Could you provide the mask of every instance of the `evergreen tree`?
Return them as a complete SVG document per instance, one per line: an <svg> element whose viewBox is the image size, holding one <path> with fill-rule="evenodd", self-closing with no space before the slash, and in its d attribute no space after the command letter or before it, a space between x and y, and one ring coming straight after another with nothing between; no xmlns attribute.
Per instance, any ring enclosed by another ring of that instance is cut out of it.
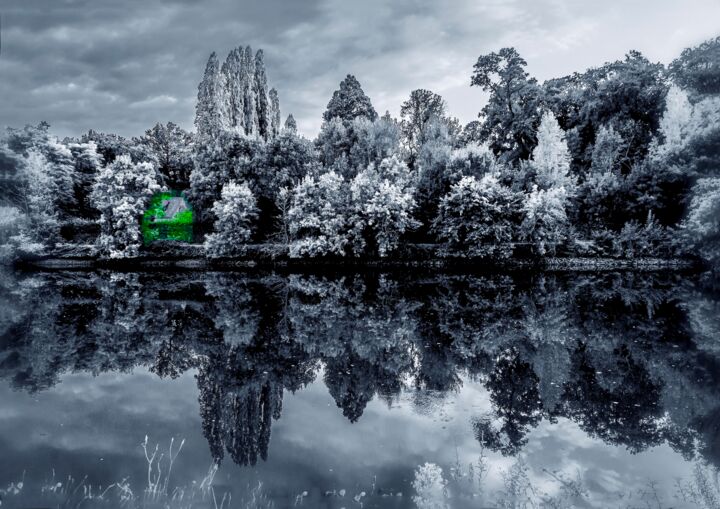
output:
<svg viewBox="0 0 720 509"><path fill-rule="evenodd" d="M297 133L297 124L292 114L290 114L287 118L284 125L284 129L289 132L295 134Z"/></svg>
<svg viewBox="0 0 720 509"><path fill-rule="evenodd" d="M335 118L339 118L346 123L351 121L358 117L364 117L371 121L376 120L378 116L369 98L362 89L360 84L354 76L348 74L344 80L340 83L340 88L334 92L326 110L323 115L323 119L328 122Z"/></svg>

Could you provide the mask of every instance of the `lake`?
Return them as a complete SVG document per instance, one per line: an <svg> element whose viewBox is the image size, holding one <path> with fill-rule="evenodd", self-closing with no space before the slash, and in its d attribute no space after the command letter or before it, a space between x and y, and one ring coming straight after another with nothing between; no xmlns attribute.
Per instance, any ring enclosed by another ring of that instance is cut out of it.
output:
<svg viewBox="0 0 720 509"><path fill-rule="evenodd" d="M87 272L3 273L0 283L0 507L397 508L570 507L717 507L720 502L720 294L692 274L639 272L583 273L440 274L407 269L388 273Z"/></svg>

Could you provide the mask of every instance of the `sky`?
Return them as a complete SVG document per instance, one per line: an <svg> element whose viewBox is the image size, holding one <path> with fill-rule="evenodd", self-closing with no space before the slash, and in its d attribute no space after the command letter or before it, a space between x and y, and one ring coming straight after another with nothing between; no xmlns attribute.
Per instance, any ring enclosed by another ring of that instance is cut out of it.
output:
<svg viewBox="0 0 720 509"><path fill-rule="evenodd" d="M639 50L651 60L668 64L685 48L720 34L720 0L407 0L216 0L0 0L1 29L0 72L0 126L20 126L46 120L60 137L79 135L91 129L136 137L156 123L171 121L192 130L197 86L210 53L215 50L222 60L232 48L242 45L264 50L269 83L278 90L283 118L292 112L302 134L313 138L321 126L322 114L334 90L347 73L355 75L379 112L398 115L401 104L415 88L427 88L445 97L449 113L465 123L474 120L488 97L478 88L469 86L473 65L479 56L506 46L515 46L528 63L528 72L542 81L622 58L631 49Z"/></svg>

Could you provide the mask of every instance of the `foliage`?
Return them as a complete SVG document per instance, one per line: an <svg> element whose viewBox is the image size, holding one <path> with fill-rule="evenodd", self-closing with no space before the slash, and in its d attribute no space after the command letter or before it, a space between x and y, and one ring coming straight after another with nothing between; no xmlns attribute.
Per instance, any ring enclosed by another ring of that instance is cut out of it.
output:
<svg viewBox="0 0 720 509"><path fill-rule="evenodd" d="M216 217L215 226L215 233L208 235L205 242L205 248L208 256L215 257L241 255L245 253L245 246L250 240L254 224L257 218L257 207L255 198L246 183L239 184L230 182L223 187L220 200L214 203L212 211Z"/></svg>
<svg viewBox="0 0 720 509"><path fill-rule="evenodd" d="M555 187L564 187L568 194L573 194L575 185L575 179L570 173L570 156L564 134L552 112L545 112L542 117L537 134L537 144L532 153L532 164L535 174L535 180L539 188L546 190Z"/></svg>
<svg viewBox="0 0 720 509"><path fill-rule="evenodd" d="M425 142L425 134L428 123L432 120L440 120L444 119L446 110L446 105L442 97L428 90L422 89L418 89L412 91L408 100L402 103L400 111L401 120L401 129L405 145L408 147L411 158L416 157L421 147Z"/></svg>
<svg viewBox="0 0 720 509"><path fill-rule="evenodd" d="M475 64L471 82L471 86L478 86L491 95L488 102L483 108L480 116L482 123L480 130L481 141L487 141L493 151L505 161L510 162L528 158L536 142L536 130L540 120L538 110L542 96L541 89L534 78L530 78L525 69L527 63L514 48L503 48L498 52L480 56Z"/></svg>
<svg viewBox="0 0 720 509"><path fill-rule="evenodd" d="M690 248L696 250L703 258L716 267L720 267L720 178L706 178L698 180L692 190L690 206L686 217L681 226L684 238Z"/></svg>
<svg viewBox="0 0 720 509"><path fill-rule="evenodd" d="M163 184L168 187L178 189L186 189L189 185L189 179L193 164L192 160L193 144L193 136L172 122L169 122L165 125L158 123L153 128L146 131L144 136L140 138L139 143L146 145L151 152L158 165L158 169L163 180Z"/></svg>
<svg viewBox="0 0 720 509"><path fill-rule="evenodd" d="M553 187L547 190L534 187L527 197L523 207L524 217L520 227L520 236L533 244L534 251L539 255L554 254L557 246L567 239L568 221L566 206L568 199L568 195L565 187Z"/></svg>
<svg viewBox="0 0 720 509"><path fill-rule="evenodd" d="M449 509L447 487L447 482L444 478L442 468L433 463L427 463L417 467L412 485L416 493L413 497L413 502L418 509Z"/></svg>
<svg viewBox="0 0 720 509"><path fill-rule="evenodd" d="M308 175L293 189L292 205L288 213L289 230L292 240L289 251L290 256L295 258L303 256L314 257L332 255L345 256L348 241L347 224L348 194L347 185L341 176L333 172L329 172L316 177Z"/></svg>
<svg viewBox="0 0 720 509"><path fill-rule="evenodd" d="M708 40L695 47L684 49L680 56L669 65L669 74L678 85L699 94L720 94L720 36Z"/></svg>
<svg viewBox="0 0 720 509"><path fill-rule="evenodd" d="M151 197L161 189L155 169L150 163L133 163L129 156L121 155L112 163L101 170L96 179L91 195L91 201L101 214L100 220L101 232L97 240L97 248L100 255L112 258L124 258L138 256L142 238L140 227L140 220L147 207Z"/></svg>
<svg viewBox="0 0 720 509"><path fill-rule="evenodd" d="M334 118L338 118L344 122L349 122L359 117L363 117L370 121L375 121L378 116L369 98L364 92L358 80L352 75L348 74L344 80L340 83L340 88L334 92L325 112L323 114L324 121L328 122Z"/></svg>
<svg viewBox="0 0 720 509"><path fill-rule="evenodd" d="M406 164L394 156L383 160L376 166L373 162L355 177L350 185L350 206L349 211L350 239L355 256L368 255L377 255L382 258L398 248L400 238L406 232L420 225L411 215L415 206L413 180Z"/></svg>
<svg viewBox="0 0 720 509"><path fill-rule="evenodd" d="M218 137L200 144L195 153L193 170L190 176L190 189L187 194L188 198L193 206L197 221L204 223L212 223L214 219L211 212L213 203L220 195L223 186L231 181L249 181L252 189L255 185L249 178L251 174L251 162L261 150L261 146L257 140L248 137L234 132L222 131Z"/></svg>
<svg viewBox="0 0 720 509"><path fill-rule="evenodd" d="M520 196L504 186L492 175L485 175L479 180L473 176L464 177L457 183L452 186L450 191L441 201L438 215L433 224L438 240L444 244L443 253L450 256L484 257L498 259L510 258L513 250L512 243L515 239L518 223L521 216Z"/></svg>
<svg viewBox="0 0 720 509"><path fill-rule="evenodd" d="M631 167L645 157L651 141L658 129L660 120L665 104L667 85L662 64L652 63L639 52L631 50L623 60L607 63L602 66L561 78L550 80L544 83L544 103L556 116L560 124L565 130L575 169L580 174L585 173L591 164L592 146L595 141L597 132L604 126L612 126L625 142L621 164L621 173L627 173Z"/></svg>
<svg viewBox="0 0 720 509"><path fill-rule="evenodd" d="M40 171L46 175L41 178L47 179L47 193L43 199L49 200L60 218L66 218L76 215L78 208L75 192L76 173L73 156L69 148L49 132L49 127L47 123L42 122L36 126L26 126L22 129L8 128L6 142L9 149L22 158L26 160L14 175L20 182L35 178L25 172ZM27 160L32 154L36 154L33 161L28 164ZM27 182L18 185L26 186Z"/></svg>

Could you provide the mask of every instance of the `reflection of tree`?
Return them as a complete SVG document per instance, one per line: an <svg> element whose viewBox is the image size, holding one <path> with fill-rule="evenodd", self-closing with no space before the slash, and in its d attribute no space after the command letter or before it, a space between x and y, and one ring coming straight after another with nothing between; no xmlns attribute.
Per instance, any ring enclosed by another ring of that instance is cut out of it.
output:
<svg viewBox="0 0 720 509"><path fill-rule="evenodd" d="M494 429L490 420L480 418L473 423L476 436L484 446L507 455L515 455L527 441L526 435L530 428L535 426L541 419L542 403L539 396L538 379L529 363L523 361L516 350L512 349L503 353L497 361L486 385L497 416L501 423L500 429Z"/></svg>
<svg viewBox="0 0 720 509"><path fill-rule="evenodd" d="M251 381L236 387L224 387L211 378L210 370L201 369L198 379L201 413L204 434L209 443L213 457L218 463L223 457L226 448L234 462L240 465L255 465L259 457L266 461L270 438L272 418L279 419L282 407L283 387L281 383L269 381Z"/></svg>
<svg viewBox="0 0 720 509"><path fill-rule="evenodd" d="M413 370L412 355L415 324L410 316L411 304L398 294L398 285L384 277L367 280L358 277L333 280L314 278L302 278L294 276L290 281L292 292L289 311L295 336L326 365L325 382L337 405L352 423L359 419L369 401L377 394L390 400L402 390L402 377Z"/></svg>
<svg viewBox="0 0 720 509"><path fill-rule="evenodd" d="M720 382L720 350L716 345L718 297L671 275L644 274L504 275L434 275L428 278L369 274L340 274L335 277L260 275L224 273L123 273L101 272L6 274L0 278L0 378L31 392L56 385L64 373L122 371L144 366L161 377L175 378L196 367L203 431L217 460L227 453L236 462L249 465L267 456L272 419L280 417L284 390L301 390L324 367L324 382L337 405L352 423L360 419L368 403L377 396L391 402L405 389L420 404L458 389L467 377L484 383L493 406L491 415L474 420L475 433L484 444L507 455L518 452L540 419L570 418L591 435L636 451L664 442L689 458L699 451L707 458L720 463L716 445L720 403L715 389Z"/></svg>
<svg viewBox="0 0 720 509"><path fill-rule="evenodd" d="M614 378L618 381L610 388L604 387L600 380L600 375L582 344L573 354L573 378L566 386L564 411L567 416L579 423L584 430L612 444L625 445L631 450L636 452L660 443L662 438L659 427L662 409L659 403L661 386L651 380L646 369L634 359L626 347L622 347L613 352L614 368Z"/></svg>
<svg viewBox="0 0 720 509"><path fill-rule="evenodd" d="M215 460L220 462L226 449L233 460L240 465L253 465L260 459L266 460L271 430L271 420L280 418L284 388L294 391L314 380L315 363L302 346L289 337L284 318L284 297L274 284L249 283L241 275L215 274L208 285L208 294L215 296L215 323L223 333L222 341L207 349L197 377L203 430Z"/></svg>

